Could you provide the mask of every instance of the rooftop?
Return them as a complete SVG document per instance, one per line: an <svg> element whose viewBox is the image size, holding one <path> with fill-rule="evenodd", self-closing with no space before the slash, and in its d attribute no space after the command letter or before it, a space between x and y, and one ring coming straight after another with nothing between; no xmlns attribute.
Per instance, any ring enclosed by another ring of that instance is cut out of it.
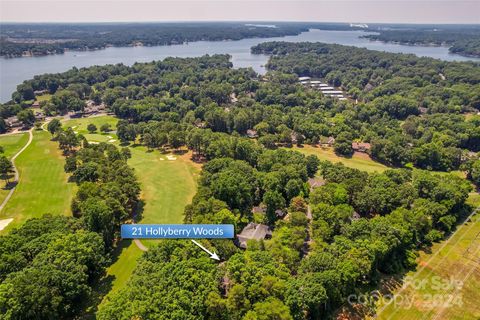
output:
<svg viewBox="0 0 480 320"><path fill-rule="evenodd" d="M241 248L247 248L247 240L254 240L258 241L263 239L270 238L272 234L270 227L266 225L262 224L258 224L251 222L243 229L241 233L237 235L238 243Z"/></svg>

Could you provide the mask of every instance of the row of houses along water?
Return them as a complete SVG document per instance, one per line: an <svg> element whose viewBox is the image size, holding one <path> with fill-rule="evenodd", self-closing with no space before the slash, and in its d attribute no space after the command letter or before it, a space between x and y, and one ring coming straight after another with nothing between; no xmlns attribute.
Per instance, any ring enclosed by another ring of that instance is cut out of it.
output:
<svg viewBox="0 0 480 320"><path fill-rule="evenodd" d="M299 81L302 85L310 87L314 89L320 90L324 95L336 98L342 101L348 99L344 96L344 92L335 88L332 86L319 80L313 80L309 77L305 76L306 77L299 77Z"/></svg>

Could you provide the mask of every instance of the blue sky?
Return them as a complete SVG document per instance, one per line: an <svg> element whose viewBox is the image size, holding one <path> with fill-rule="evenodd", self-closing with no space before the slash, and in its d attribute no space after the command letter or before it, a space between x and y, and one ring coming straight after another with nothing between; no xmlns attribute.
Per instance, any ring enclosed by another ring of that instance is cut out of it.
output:
<svg viewBox="0 0 480 320"><path fill-rule="evenodd" d="M113 1L69 0L46 1L42 0L0 0L0 21L5 22L87 22L110 21L247 21L310 21L343 22L452 23L480 23L480 0L457 1L447 0L368 0L296 0L160 0L117 0Z"/></svg>

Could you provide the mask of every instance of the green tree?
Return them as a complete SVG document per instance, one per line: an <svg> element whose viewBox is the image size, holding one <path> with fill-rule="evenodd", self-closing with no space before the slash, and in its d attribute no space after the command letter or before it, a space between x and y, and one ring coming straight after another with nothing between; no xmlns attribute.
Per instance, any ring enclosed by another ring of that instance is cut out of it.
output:
<svg viewBox="0 0 480 320"><path fill-rule="evenodd" d="M185 143L185 137L183 132L179 131L172 131L174 132L170 132L168 136L168 142L172 148L177 149L184 145Z"/></svg>
<svg viewBox="0 0 480 320"><path fill-rule="evenodd" d="M256 303L253 307L254 310L248 312L243 319L246 320L293 320L288 307L284 305L284 303L278 299L273 297L269 297L263 302Z"/></svg>
<svg viewBox="0 0 480 320"><path fill-rule="evenodd" d="M0 174L2 178L8 185L8 182L9 184L10 174L14 172L13 165L12 163L6 156L2 155L0 157Z"/></svg>
<svg viewBox="0 0 480 320"><path fill-rule="evenodd" d="M88 123L87 130L90 132L88 133L93 133L97 131L97 128L95 124L91 123L89 125Z"/></svg>
<svg viewBox="0 0 480 320"><path fill-rule="evenodd" d="M351 156L353 154L352 143L351 135L350 134L346 132L341 132L336 138L334 144L334 148L335 152L341 155L347 156Z"/></svg>
<svg viewBox="0 0 480 320"><path fill-rule="evenodd" d="M21 111L17 114L17 116L18 120L23 123L24 126L26 127L30 127L34 124L35 120L35 116L32 109L26 109Z"/></svg>
<svg viewBox="0 0 480 320"><path fill-rule="evenodd" d="M112 129L111 130L111 125L109 123L105 123L100 126L100 131L104 133L110 132Z"/></svg>
<svg viewBox="0 0 480 320"><path fill-rule="evenodd" d="M267 211L266 213L269 223L271 223L275 222L276 218L275 210L276 212L276 210L285 208L286 203L284 198L279 192L275 191L268 191L264 194L263 198L263 202L267 207Z"/></svg>
<svg viewBox="0 0 480 320"><path fill-rule="evenodd" d="M53 135L60 129L62 128L62 125L60 120L56 118L50 121L47 126L47 130Z"/></svg>

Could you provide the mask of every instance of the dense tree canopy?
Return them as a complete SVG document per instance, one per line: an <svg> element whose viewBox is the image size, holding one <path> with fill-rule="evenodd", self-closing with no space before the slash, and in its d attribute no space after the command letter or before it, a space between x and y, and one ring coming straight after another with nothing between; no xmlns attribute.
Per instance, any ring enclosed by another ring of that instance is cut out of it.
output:
<svg viewBox="0 0 480 320"><path fill-rule="evenodd" d="M192 160L203 163L196 194L185 210L184 223L232 223L237 233L250 223L262 224L272 234L264 239L247 241L247 250L240 249L233 240L201 240L205 246L216 250L224 261L216 263L187 240L161 241L142 257L127 286L110 296L97 314L99 319L320 319L330 317L352 292L371 290L381 275L401 272L414 266L416 249L442 239L470 209L465 203L471 188L470 183L454 174L428 172L464 169L472 182L478 182L479 120L473 113L478 110L479 66L472 63L454 63L324 44L267 43L256 47L253 51L274 54L269 63L270 72L262 78L250 69L233 69L228 56L219 55L185 59L169 58L159 62L74 69L62 74L37 76L19 89L16 102L2 106L2 116L21 112L29 87L35 90L49 90L53 95L51 105L45 106L51 114L63 114L68 111L80 112L86 98L102 102L119 118L116 132L123 145L145 145L151 153L158 149L179 152L192 151ZM118 237L119 224L133 218L141 189L127 161L131 154L128 147L120 149L108 143L91 144L83 137L53 122L47 127L66 156L65 170L79 187L71 206L74 218L54 218L49 226L48 218L33 220L0 240L0 310L11 319L32 317L33 311L42 318L72 317L76 313L78 301L89 295L91 280L104 271L105 260ZM329 136L336 138L333 148L340 155L352 155L352 142L369 142L371 157L395 167L381 173L368 173L318 159L289 149L294 144L315 144ZM338 101L297 83L301 75L321 78L347 91L358 100ZM321 183L312 189L308 179L321 177ZM54 291L56 299L45 299L50 290ZM39 277L46 269L53 270L47 277ZM36 227L29 237L20 236ZM56 265L60 258L70 263Z"/></svg>

